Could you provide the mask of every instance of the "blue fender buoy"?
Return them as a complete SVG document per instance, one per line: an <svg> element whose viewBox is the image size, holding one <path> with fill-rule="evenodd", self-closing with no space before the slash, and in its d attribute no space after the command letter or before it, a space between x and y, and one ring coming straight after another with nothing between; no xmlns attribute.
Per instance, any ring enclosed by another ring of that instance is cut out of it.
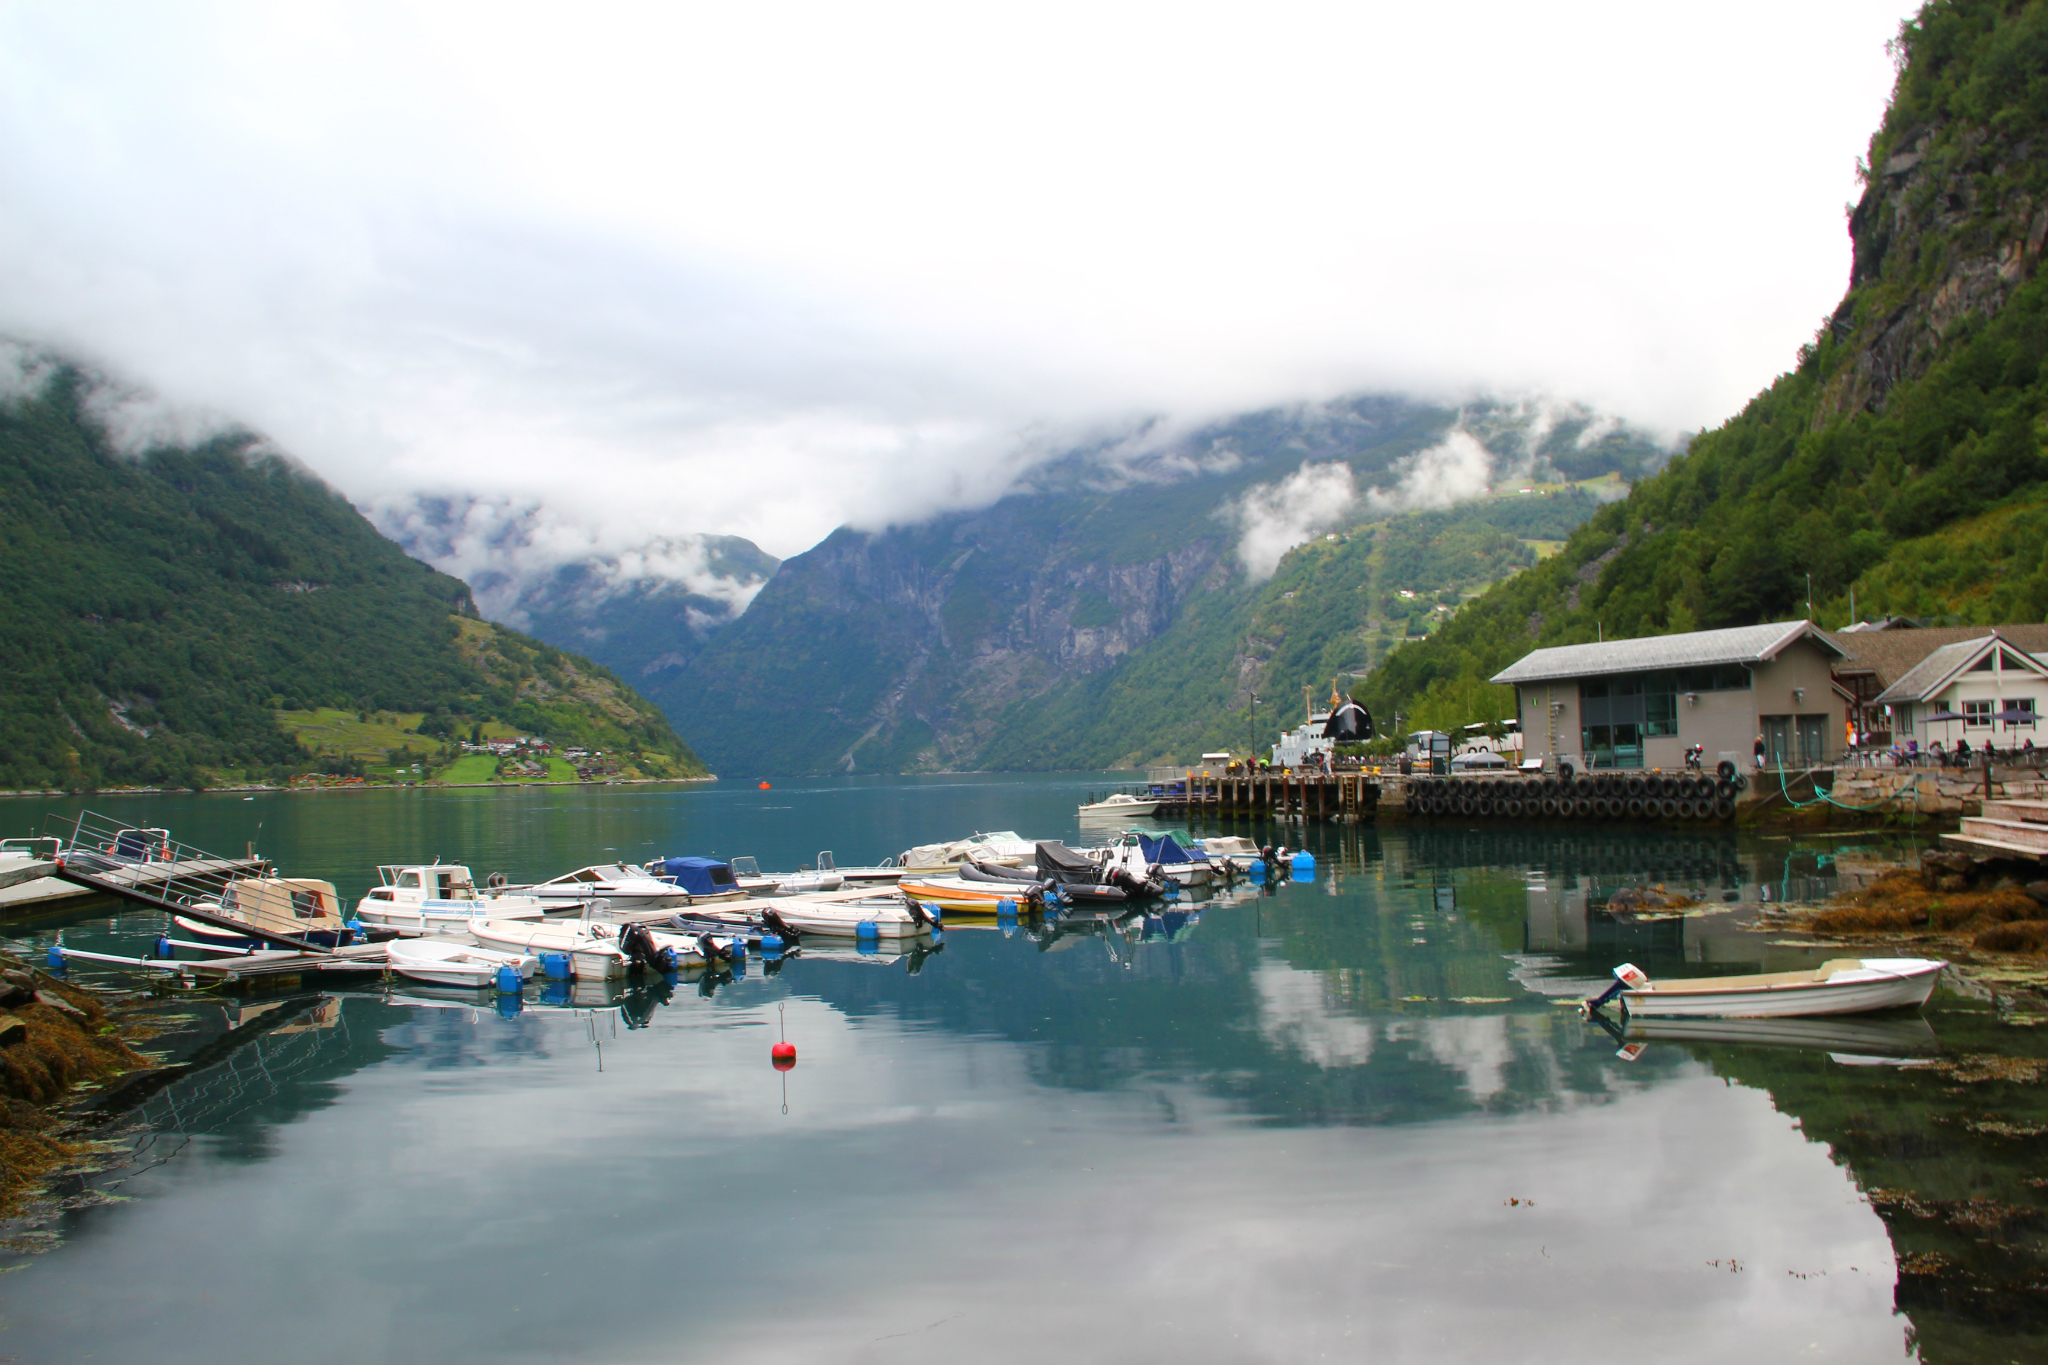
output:
<svg viewBox="0 0 2048 1365"><path fill-rule="evenodd" d="M544 953L541 958L543 973L547 979L553 981L567 981L571 975L571 959L568 954L558 953Z"/></svg>
<svg viewBox="0 0 2048 1365"><path fill-rule="evenodd" d="M1267 879L1268 873L1268 867L1265 861L1261 859L1252 863L1247 875L1251 881L1261 882Z"/></svg>
<svg viewBox="0 0 2048 1365"><path fill-rule="evenodd" d="M65 969L65 961L61 945L51 944L46 953L46 966L50 971L60 973Z"/></svg>
<svg viewBox="0 0 2048 1365"><path fill-rule="evenodd" d="M764 933L759 940L759 949L764 956L772 957L781 955L785 948L785 941L778 935L771 933Z"/></svg>
<svg viewBox="0 0 2048 1365"><path fill-rule="evenodd" d="M745 938L736 934L730 941L729 949L735 962L744 961L748 954L748 950Z"/></svg>
<svg viewBox="0 0 2048 1365"><path fill-rule="evenodd" d="M522 988L522 979L518 970L510 965L501 965L496 972L495 984L499 993L519 993Z"/></svg>
<svg viewBox="0 0 2048 1365"><path fill-rule="evenodd" d="M157 939L155 945L155 955L161 959L172 959L175 955L175 950L167 935L160 935Z"/></svg>
<svg viewBox="0 0 2048 1365"><path fill-rule="evenodd" d="M863 920L856 925L856 937L858 941L865 943L872 943L880 939L878 922L871 920Z"/></svg>
<svg viewBox="0 0 2048 1365"><path fill-rule="evenodd" d="M1304 850L1294 854L1291 861L1292 871L1297 874L1314 872L1316 865L1316 861L1312 854Z"/></svg>
<svg viewBox="0 0 2048 1365"><path fill-rule="evenodd" d="M1007 897L999 900L996 909L999 918L1015 918L1018 913L1018 907L1015 900Z"/></svg>

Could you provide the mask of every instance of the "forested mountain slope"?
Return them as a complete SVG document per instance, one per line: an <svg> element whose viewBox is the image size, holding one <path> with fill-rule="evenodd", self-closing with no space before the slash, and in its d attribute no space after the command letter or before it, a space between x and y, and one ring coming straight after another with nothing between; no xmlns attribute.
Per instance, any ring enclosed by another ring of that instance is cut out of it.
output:
<svg viewBox="0 0 2048 1365"><path fill-rule="evenodd" d="M307 756L277 718L284 707L434 713L444 725L494 720L565 742L642 751L649 771L683 775L703 770L657 710L590 662L476 620L468 587L404 555L338 494L242 432L132 458L114 450L91 409L97 382L78 369L47 357L28 393L0 403L0 636L8 643L0 690L0 787L31 788L213 782L225 774L280 777L307 767Z"/></svg>
<svg viewBox="0 0 2048 1365"><path fill-rule="evenodd" d="M1240 417L1151 448L1076 451L991 507L876 533L844 529L780 566L739 621L720 630L662 693L679 728L722 772L1101 766L1182 752L1219 730L1242 739L1252 687L1291 692L1334 669L1365 670L1399 638L1427 627L1441 600L1536 560L1528 540L1561 539L1599 500L1564 480L1639 476L1666 455L1654 442L1583 412L1480 402L1458 409L1375 396ZM1483 497L1489 482L1511 476L1552 490L1486 515L1403 512Z"/></svg>
<svg viewBox="0 0 2048 1365"><path fill-rule="evenodd" d="M1703 434L1665 471L1593 517L1554 560L1493 589L1425 643L1397 651L1363 691L1380 710L1464 690L1536 646L1760 622L1805 614L1809 580L1816 619L1841 625L1853 590L1858 615L1897 610L1977 622L2042 619L2048 611L2048 465L2042 447L2048 432L2048 284L2038 271L2048 230L2048 4L1936 0L1901 30L1900 75L1882 126L1871 140L1865 191L1850 220L1855 256L1848 293L1795 366L1721 428Z"/></svg>

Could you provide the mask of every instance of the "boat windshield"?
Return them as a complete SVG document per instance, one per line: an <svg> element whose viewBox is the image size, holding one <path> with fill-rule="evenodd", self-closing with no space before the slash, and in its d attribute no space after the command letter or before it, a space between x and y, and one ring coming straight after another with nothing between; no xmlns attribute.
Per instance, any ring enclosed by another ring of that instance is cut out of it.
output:
<svg viewBox="0 0 2048 1365"><path fill-rule="evenodd" d="M820 852L817 856L817 869L822 872L836 870L833 853L829 850Z"/></svg>
<svg viewBox="0 0 2048 1365"><path fill-rule="evenodd" d="M756 859L750 856L742 856L731 859L729 865L732 873L738 876L753 878L761 876Z"/></svg>

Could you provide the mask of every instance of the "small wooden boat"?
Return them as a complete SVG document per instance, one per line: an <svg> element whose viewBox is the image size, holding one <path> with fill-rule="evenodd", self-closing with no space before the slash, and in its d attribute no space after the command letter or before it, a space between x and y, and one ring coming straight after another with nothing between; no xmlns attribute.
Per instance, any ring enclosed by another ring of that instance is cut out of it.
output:
<svg viewBox="0 0 2048 1365"><path fill-rule="evenodd" d="M1077 808L1077 815L1091 818L1106 817L1138 817L1151 815L1163 802L1162 798L1139 797L1128 793L1115 793L1100 801L1084 803Z"/></svg>
<svg viewBox="0 0 2048 1365"><path fill-rule="evenodd" d="M401 938L393 941L385 948L393 971L408 978L434 984L479 988L495 985L501 968L512 967L522 981L532 978L538 961L529 954L495 951L448 938Z"/></svg>
<svg viewBox="0 0 2048 1365"><path fill-rule="evenodd" d="M1832 959L1813 969L1743 976L1652 980L1630 963L1614 968L1616 982L1604 994L1581 1004L1587 1013L1617 996L1630 1017L1767 1018L1847 1014L1921 1007L1929 997L1945 961L1913 958Z"/></svg>

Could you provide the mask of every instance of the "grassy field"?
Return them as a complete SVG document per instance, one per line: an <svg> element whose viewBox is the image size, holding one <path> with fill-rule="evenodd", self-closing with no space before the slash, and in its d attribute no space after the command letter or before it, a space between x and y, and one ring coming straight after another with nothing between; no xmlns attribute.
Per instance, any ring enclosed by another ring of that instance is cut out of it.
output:
<svg viewBox="0 0 2048 1365"><path fill-rule="evenodd" d="M1557 554L1562 550L1566 542L1561 540L1541 540L1524 538L1522 543L1530 547L1536 554L1539 560L1548 558Z"/></svg>
<svg viewBox="0 0 2048 1365"><path fill-rule="evenodd" d="M278 711L274 714L280 726L294 735L302 747L315 754L334 754L359 759L368 764L384 766L386 751L409 744L418 749L430 748L434 742L410 733L422 721L424 713L371 712L366 715L329 708L310 711Z"/></svg>
<svg viewBox="0 0 2048 1365"><path fill-rule="evenodd" d="M496 769L497 759L489 754L473 754L464 756L448 767L434 773L435 780L453 783L481 783L491 781ZM509 785L544 781L557 782L570 782L578 780L572 764L558 758L550 758L544 761L548 771L545 778L524 777L503 779Z"/></svg>
<svg viewBox="0 0 2048 1365"><path fill-rule="evenodd" d="M435 774L437 780L455 783L479 783L489 781L495 771L496 761L494 756L487 754L469 754L462 757L453 764Z"/></svg>

